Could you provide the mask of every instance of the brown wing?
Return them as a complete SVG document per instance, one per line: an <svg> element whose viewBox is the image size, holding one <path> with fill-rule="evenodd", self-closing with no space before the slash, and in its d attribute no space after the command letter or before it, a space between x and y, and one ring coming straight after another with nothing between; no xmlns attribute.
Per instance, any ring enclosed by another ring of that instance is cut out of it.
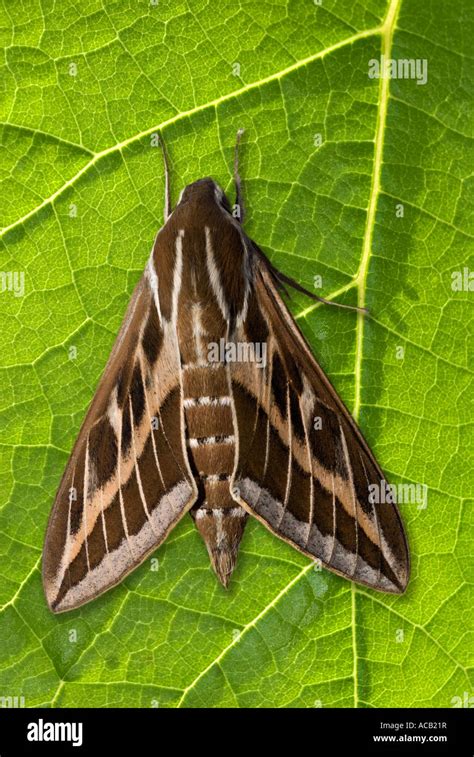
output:
<svg viewBox="0 0 474 757"><path fill-rule="evenodd" d="M171 529L194 502L197 494L185 452L180 377L180 367L175 325L160 318L155 269L149 267L136 288L109 360L64 473L51 514L45 541L43 563L43 582L48 604L54 612L69 610L87 602L116 584L164 540Z"/></svg>
<svg viewBox="0 0 474 757"><path fill-rule="evenodd" d="M266 368L260 368L257 363L235 363L230 366L239 444L232 485L235 499L274 533L308 556L319 558L326 567L355 581L382 591L398 593L404 591L409 577L409 554L401 520L396 505L381 501L387 492L384 476L354 421L310 352L309 347L280 296L267 265L259 258L256 263L255 288L250 298L246 320L237 331L236 340L265 343L266 347Z"/></svg>

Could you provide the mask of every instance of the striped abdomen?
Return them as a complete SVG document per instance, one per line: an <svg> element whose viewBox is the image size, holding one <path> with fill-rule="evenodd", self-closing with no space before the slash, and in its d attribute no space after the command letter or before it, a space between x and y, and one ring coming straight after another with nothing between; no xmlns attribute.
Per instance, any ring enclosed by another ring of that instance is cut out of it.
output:
<svg viewBox="0 0 474 757"><path fill-rule="evenodd" d="M208 348L213 339L219 340L219 335L212 336L205 330L202 308L196 303L190 310L190 319L180 319L179 337L182 366L183 399L186 440L189 461L198 486L199 494L191 514L206 544L213 568L223 585L227 585L236 563L238 549L247 517L246 511L235 502L230 492L230 483L235 463L235 433L226 365L221 362L209 362L208 357Z"/></svg>

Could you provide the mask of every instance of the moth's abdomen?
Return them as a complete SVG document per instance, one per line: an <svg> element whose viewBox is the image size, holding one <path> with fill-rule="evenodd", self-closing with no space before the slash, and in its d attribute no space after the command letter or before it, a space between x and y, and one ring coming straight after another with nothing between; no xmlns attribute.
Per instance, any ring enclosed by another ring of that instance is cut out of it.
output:
<svg viewBox="0 0 474 757"><path fill-rule="evenodd" d="M247 517L246 511L233 500L230 490L230 483L235 461L235 434L230 397L228 393L226 371L223 364L196 365L192 363L183 365L183 386L186 438L189 460L197 481L199 493L198 499L191 512L197 527L206 544L213 568L220 581L226 587L235 566L240 542Z"/></svg>
<svg viewBox="0 0 474 757"><path fill-rule="evenodd" d="M230 507L234 505L230 492L230 479L233 471L235 458L235 438L233 420L224 367L219 365L212 368L186 364L183 367L183 395L186 436L186 441L190 463L198 484L200 494L196 507L204 506L208 508L219 507Z"/></svg>
<svg viewBox="0 0 474 757"><path fill-rule="evenodd" d="M186 266L183 272L186 293L180 300L178 323L178 338L182 371L182 383L186 441L190 464L199 486L200 496L195 506L205 505L211 507L233 507L229 484L235 461L235 434L227 369L223 361L210 359L210 346L219 342L225 332L226 326L216 302L206 302L200 285Z"/></svg>

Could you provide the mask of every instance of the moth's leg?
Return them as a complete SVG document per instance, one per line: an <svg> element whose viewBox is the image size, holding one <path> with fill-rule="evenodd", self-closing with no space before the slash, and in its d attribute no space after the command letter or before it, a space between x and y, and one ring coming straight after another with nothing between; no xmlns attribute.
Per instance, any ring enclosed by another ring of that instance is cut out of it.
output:
<svg viewBox="0 0 474 757"><path fill-rule="evenodd" d="M239 172L239 150L240 140L245 130L241 128L237 131L234 158L234 179L236 191L236 198L235 203L238 207L240 212L239 217L240 223L243 223L244 217L244 207L243 203L241 179Z"/></svg>
<svg viewBox="0 0 474 757"><path fill-rule="evenodd" d="M171 206L170 183L170 175L168 159L166 149L164 143L163 138L160 134L159 138L159 142L162 152L164 169L165 179L165 193L164 216L165 224L171 214L172 210Z"/></svg>

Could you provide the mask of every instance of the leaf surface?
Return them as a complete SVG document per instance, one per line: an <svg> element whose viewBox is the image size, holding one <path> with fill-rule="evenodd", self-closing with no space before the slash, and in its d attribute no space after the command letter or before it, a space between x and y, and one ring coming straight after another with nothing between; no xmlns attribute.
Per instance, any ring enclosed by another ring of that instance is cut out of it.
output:
<svg viewBox="0 0 474 757"><path fill-rule="evenodd" d="M222 1L217 14L208 2L110 3L30 3L27 18L19 3L6 2L3 121L1 271L24 272L24 297L4 289L0 297L0 545L2 560L0 591L0 696L24 696L26 706L260 707L447 706L472 688L473 571L472 456L472 292L452 290L452 272L472 267L472 55L473 21L466 1L365 0L339 3ZM188 182L210 174L232 193L231 168L235 132L246 128L241 165L248 216L245 227L278 267L310 288L321 275L323 296L369 307L370 318L314 304L296 295L290 305L321 363L356 418L391 482L427 485L427 507L411 501L401 505L412 553L412 579L404 597L387 596L358 587L315 566L256 522L249 522L230 589L226 593L212 575L205 549L189 517L180 523L157 554L158 571L149 560L116 588L78 611L54 617L47 610L41 587L40 558L46 523L60 477L162 218L164 182L160 150L153 146L153 134L162 131L171 160L173 198ZM428 81L369 78L369 60L385 57L428 60Z"/></svg>

